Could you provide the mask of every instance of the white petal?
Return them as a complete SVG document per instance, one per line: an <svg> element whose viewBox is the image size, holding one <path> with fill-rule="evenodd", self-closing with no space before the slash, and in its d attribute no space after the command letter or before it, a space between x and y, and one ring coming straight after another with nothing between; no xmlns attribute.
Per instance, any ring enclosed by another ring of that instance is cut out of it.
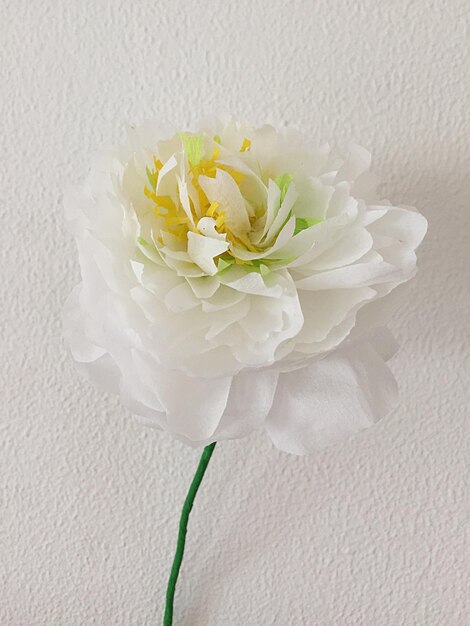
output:
<svg viewBox="0 0 470 626"><path fill-rule="evenodd" d="M214 439L219 440L237 438L245 436L255 429L262 425L272 405L278 378L278 373L271 370L260 371L250 370L236 375L233 380L227 404L224 414L214 434Z"/></svg>
<svg viewBox="0 0 470 626"><path fill-rule="evenodd" d="M281 374L272 407L266 422L266 429L274 444L282 450L296 454L303 454L338 442L368 427L388 414L395 404L397 397L396 382L386 364L370 344L365 343L348 351L337 352L300 370Z"/></svg>
<svg viewBox="0 0 470 626"><path fill-rule="evenodd" d="M208 276L197 278L188 278L187 281L197 298L202 299L208 299L212 297L216 292L220 286L220 282L215 278Z"/></svg>
<svg viewBox="0 0 470 626"><path fill-rule="evenodd" d="M177 276L186 278L190 277L194 278L201 277L205 276L207 273L198 266L191 262L175 259L170 258L172 257L167 257L166 262L168 266L176 271Z"/></svg>
<svg viewBox="0 0 470 626"><path fill-rule="evenodd" d="M280 230L287 219L298 196L296 189L295 184L291 183L288 188L281 206L266 235L266 242L270 242Z"/></svg>
<svg viewBox="0 0 470 626"><path fill-rule="evenodd" d="M373 239L370 233L364 228L353 228L345 231L344 235L332 246L323 253L316 257L311 264L312 269L316 271L323 270L327 270L342 267L353 263L365 255L373 247Z"/></svg>
<svg viewBox="0 0 470 626"><path fill-rule="evenodd" d="M224 165L244 174L245 176L239 184L241 190L243 195L261 206L266 202L267 192L267 188L261 179L254 170L249 167L239 158L231 156L229 158L217 159L217 165Z"/></svg>
<svg viewBox="0 0 470 626"><path fill-rule="evenodd" d="M136 277L139 282L142 282L142 277L144 269L144 264L141 263L133 260L130 260L130 264L134 273Z"/></svg>
<svg viewBox="0 0 470 626"><path fill-rule="evenodd" d="M274 181L270 179L268 185L268 189L266 211L266 218L264 227L261 235L260 240L264 238L271 226L278 212L280 207L280 203L281 191L278 185Z"/></svg>
<svg viewBox="0 0 470 626"><path fill-rule="evenodd" d="M356 339L362 339L367 336L372 328L384 326L392 320L397 310L406 299L406 295L410 288L409 283L398 286L384 297L380 297L368 303L369 304L358 311L355 326L351 334L351 338Z"/></svg>
<svg viewBox="0 0 470 626"><path fill-rule="evenodd" d="M182 282L170 290L165 297L165 304L169 310L176 313L192 309L198 306L199 302L192 290L187 281L182 281Z"/></svg>
<svg viewBox="0 0 470 626"><path fill-rule="evenodd" d="M245 318L250 308L250 303L248 298L244 297L234 304L229 307L224 307L223 309L219 309L217 316L212 321L210 328L206 334L205 338L212 341L233 324ZM229 345L225 342L224 340L224 345ZM218 343L220 342L220 337Z"/></svg>
<svg viewBox="0 0 470 626"><path fill-rule="evenodd" d="M229 246L227 242L216 239L191 232L188 232L188 253L191 259L205 272L210 275L215 275L217 272L217 267L214 261L214 257L218 256L227 250Z"/></svg>
<svg viewBox="0 0 470 626"><path fill-rule="evenodd" d="M164 164L159 173L156 189L156 194L160 196L168 195L170 196L176 191L175 187L175 179L168 175L177 165L177 160L173 154Z"/></svg>
<svg viewBox="0 0 470 626"><path fill-rule="evenodd" d="M180 200L182 206L189 220L191 225L194 226L194 221L189 199L187 183L177 176L177 180Z"/></svg>
<svg viewBox="0 0 470 626"><path fill-rule="evenodd" d="M284 259L287 261L293 259L286 267L295 266L295 261L299 260L299 264L302 265L310 260L309 252L312 253L312 249L316 242L316 236L314 232L318 225L315 225L298 233L289 239L286 244L272 254L272 250L269 251L268 259L274 258Z"/></svg>
<svg viewBox="0 0 470 626"><path fill-rule="evenodd" d="M217 231L215 225L215 220L210 217L202 217L198 222L197 227L201 234L205 236L210 237L224 241L226 240L226 235Z"/></svg>
<svg viewBox="0 0 470 626"><path fill-rule="evenodd" d="M375 291L368 287L361 287L354 289L327 290L317 291L302 291L299 296L305 320L303 329L296 339L300 343L317 343L323 340L335 326L339 324L359 305L371 300L376 295Z"/></svg>
<svg viewBox="0 0 470 626"><path fill-rule="evenodd" d="M313 260L335 245L343 230L353 228L353 224L357 220L358 214L357 202L348 207L346 211L338 215L329 218L303 231L294 237L293 242L301 236L305 239L303 245L310 241L311 245L301 256L290 263L288 267L299 268L306 266L309 268ZM287 258L291 257L283 250L283 254L286 254Z"/></svg>
<svg viewBox="0 0 470 626"><path fill-rule="evenodd" d="M281 250L287 247L292 239L295 228L295 218L291 217L285 224L279 233L274 243L263 252L251 252L237 247L232 244L230 248L234 255L236 257L242 260L248 260L268 258L281 259L283 258Z"/></svg>
<svg viewBox="0 0 470 626"><path fill-rule="evenodd" d="M267 296L273 298L280 298L283 292L283 287L279 284L267 285L260 274L257 272L246 272L237 268L232 266L228 271L220 276L220 281L233 289L244 293L258 295ZM267 280L270 279L268 275Z"/></svg>
<svg viewBox="0 0 470 626"><path fill-rule="evenodd" d="M156 393L166 413L168 428L173 432L193 440L202 440L212 436L223 414L227 404L232 378L230 377L206 379L191 377L179 372L162 369L155 382Z"/></svg>
<svg viewBox="0 0 470 626"><path fill-rule="evenodd" d="M351 197L350 185L346 182L341 182L335 186L335 189L332 195L328 206L327 213L327 218L335 217L347 212L357 206L357 200Z"/></svg>
<svg viewBox="0 0 470 626"><path fill-rule="evenodd" d="M326 289L335 289L368 286L383 282L391 282L397 279L402 273L395 266L384 262L377 256L369 262L363 262L340 268L318 273L308 277L297 280L296 284L299 289L317 290Z"/></svg>
<svg viewBox="0 0 470 626"><path fill-rule="evenodd" d="M362 220L363 225L367 226L373 223L385 215L390 207L378 206L373 206L369 205L366 212L363 217L363 222Z"/></svg>
<svg viewBox="0 0 470 626"><path fill-rule="evenodd" d="M398 242L402 242L414 249L422 242L427 230L427 221L423 215L412 210L394 207L383 207L388 209L385 215L373 223L368 229L373 235L378 234L382 234L388 237L394 237Z"/></svg>
<svg viewBox="0 0 470 626"><path fill-rule="evenodd" d="M216 177L212 178L204 176L199 176L199 183L210 202L218 202L220 211L225 213L225 221L229 230L236 236L243 238L249 231L251 227L244 200L236 183L230 174L221 169L217 169Z"/></svg>
<svg viewBox="0 0 470 626"><path fill-rule="evenodd" d="M210 298L203 301L202 304L202 310L206 313L213 313L227 308L231 308L239 302L246 299L246 294L240 291L221 285L217 292Z"/></svg>

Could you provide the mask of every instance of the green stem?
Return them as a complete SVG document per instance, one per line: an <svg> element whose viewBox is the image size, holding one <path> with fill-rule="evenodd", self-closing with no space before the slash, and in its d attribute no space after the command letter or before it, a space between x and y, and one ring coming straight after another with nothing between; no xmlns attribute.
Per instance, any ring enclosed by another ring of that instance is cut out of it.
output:
<svg viewBox="0 0 470 626"><path fill-rule="evenodd" d="M163 626L172 626L173 620L173 610L175 590L178 577L184 553L187 528L190 513L192 509L195 498L203 478L216 444L215 442L204 448L201 458L184 503L180 519L176 551L167 587L165 610L163 622Z"/></svg>

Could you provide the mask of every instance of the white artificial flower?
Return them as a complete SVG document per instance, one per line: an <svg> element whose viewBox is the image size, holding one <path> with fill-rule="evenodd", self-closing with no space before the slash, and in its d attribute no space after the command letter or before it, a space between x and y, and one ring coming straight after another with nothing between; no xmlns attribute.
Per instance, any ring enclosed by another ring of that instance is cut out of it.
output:
<svg viewBox="0 0 470 626"><path fill-rule="evenodd" d="M416 269L415 251L426 231L426 220L417 211L374 199L365 174L370 164L370 153L356 145L343 152L326 145L316 147L292 130L277 131L268 125L257 129L231 119L213 120L196 133L160 133L154 123L130 130L125 145L97 156L83 189L69 193L66 199L69 226L78 243L82 281L69 298L64 311L64 329L74 357L94 383L119 394L130 411L192 445L242 436L263 426L277 447L290 452L304 453L354 434L387 414L396 399L396 383L384 361L394 353L393 342L382 327L391 308L390 291L413 276Z"/></svg>

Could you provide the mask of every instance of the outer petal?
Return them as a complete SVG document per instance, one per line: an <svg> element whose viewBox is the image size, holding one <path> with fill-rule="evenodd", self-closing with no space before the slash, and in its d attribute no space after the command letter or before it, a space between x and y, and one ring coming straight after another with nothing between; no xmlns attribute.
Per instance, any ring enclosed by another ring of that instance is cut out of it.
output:
<svg viewBox="0 0 470 626"><path fill-rule="evenodd" d="M427 221L425 217L412 208L392 207L380 207L373 207L379 209L387 208L386 213L369 227L370 232L376 236L380 235L387 238L391 241L402 242L412 249L417 248L422 241L427 231Z"/></svg>
<svg viewBox="0 0 470 626"><path fill-rule="evenodd" d="M272 408L266 422L267 432L275 445L286 452L304 454L340 441L371 425L388 414L396 401L397 395L396 381L382 358L369 342L334 353L300 370L281 374Z"/></svg>
<svg viewBox="0 0 470 626"><path fill-rule="evenodd" d="M304 317L304 326L296 338L296 347L305 346L305 352L315 353L323 350L318 344L324 340L331 332L336 327L348 317L355 317L356 310L375 297L375 291L367 286L354 289L329 290L309 292L305 291L300 293L300 300Z"/></svg>
<svg viewBox="0 0 470 626"><path fill-rule="evenodd" d="M143 381L148 385L152 383L154 392L166 416L167 428L173 433L194 441L204 440L212 436L226 408L232 381L232 377L228 376L221 378L196 378L174 370L169 370L154 363L149 363L149 359L136 351L134 358L136 369L142 380L148 372L152 371L154 375L152 381Z"/></svg>
<svg viewBox="0 0 470 626"><path fill-rule="evenodd" d="M214 439L219 440L243 437L263 423L272 405L278 379L278 373L272 370L256 371L249 370L234 376L226 409L219 425L214 434Z"/></svg>
<svg viewBox="0 0 470 626"><path fill-rule="evenodd" d="M194 446L206 445L210 442L243 437L262 425L272 405L278 379L278 373L270 370L262 371L246 371L237 375L232 379L225 409L219 424L214 432L214 422L221 417L215 414L212 423L209 416L213 409L212 405L199 408L193 404L198 399L190 395L191 377L184 377L184 385L187 393L182 394L183 412L179 430L175 430L174 412L166 415L148 407L125 390L123 397L126 407L148 425L167 429L187 444ZM198 392L203 392L204 383L210 383L214 386L218 379L205 380L192 379ZM207 427L205 431L200 426L201 412L204 412ZM177 375L178 380L174 379L177 385L182 382L181 375ZM214 401L212 396L208 401L209 403ZM174 372L168 374L173 378ZM155 387L160 387L160 381Z"/></svg>

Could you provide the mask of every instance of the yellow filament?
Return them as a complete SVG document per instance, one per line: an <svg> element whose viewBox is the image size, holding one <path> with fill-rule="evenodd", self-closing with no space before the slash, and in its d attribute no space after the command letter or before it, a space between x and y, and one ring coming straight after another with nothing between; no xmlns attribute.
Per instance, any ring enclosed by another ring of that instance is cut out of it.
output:
<svg viewBox="0 0 470 626"><path fill-rule="evenodd" d="M223 212L221 212L218 216L215 222L216 229L222 227L225 223L225 213Z"/></svg>
<svg viewBox="0 0 470 626"><path fill-rule="evenodd" d="M159 160L156 159L155 154L153 157L154 168L155 169L151 170L147 167L147 172L149 180L153 189L157 188L156 187L160 171L163 166L163 163Z"/></svg>
<svg viewBox="0 0 470 626"><path fill-rule="evenodd" d="M220 204L216 201L210 202L199 183L199 177L203 175L214 179L218 169L226 170L239 186L245 175L229 166L216 162L219 156L219 147L215 146L210 158L202 160L190 168L191 181L196 191L199 201L199 211L196 211L193 201L189 200L195 225L201 217L206 216L215 219L215 226L219 232L226 234L227 240L235 245L253 251L257 251L247 237L242 240L233 235L227 227L225 213L220 210ZM154 203L154 215L162 221L161 229L170 233L182 241L186 240L189 231L200 233L188 217L179 201L175 201L169 196L158 195L155 191L160 171L164 165L154 155L153 160L154 169L147 171L152 190L144 186L144 195ZM250 149L251 141L245 138L239 151L243 152ZM237 263L245 263L236 258Z"/></svg>
<svg viewBox="0 0 470 626"><path fill-rule="evenodd" d="M251 142L249 139L245 138L244 137L240 150L240 152L244 152L250 150L251 146Z"/></svg>
<svg viewBox="0 0 470 626"><path fill-rule="evenodd" d="M213 201L215 202L212 202L206 211L206 216L211 217L213 217L219 206L219 204L217 201Z"/></svg>
<svg viewBox="0 0 470 626"><path fill-rule="evenodd" d="M219 169L222 169L231 175L231 176L237 184L238 185L245 179L245 175L242 173L227 166L223 165L219 165Z"/></svg>

